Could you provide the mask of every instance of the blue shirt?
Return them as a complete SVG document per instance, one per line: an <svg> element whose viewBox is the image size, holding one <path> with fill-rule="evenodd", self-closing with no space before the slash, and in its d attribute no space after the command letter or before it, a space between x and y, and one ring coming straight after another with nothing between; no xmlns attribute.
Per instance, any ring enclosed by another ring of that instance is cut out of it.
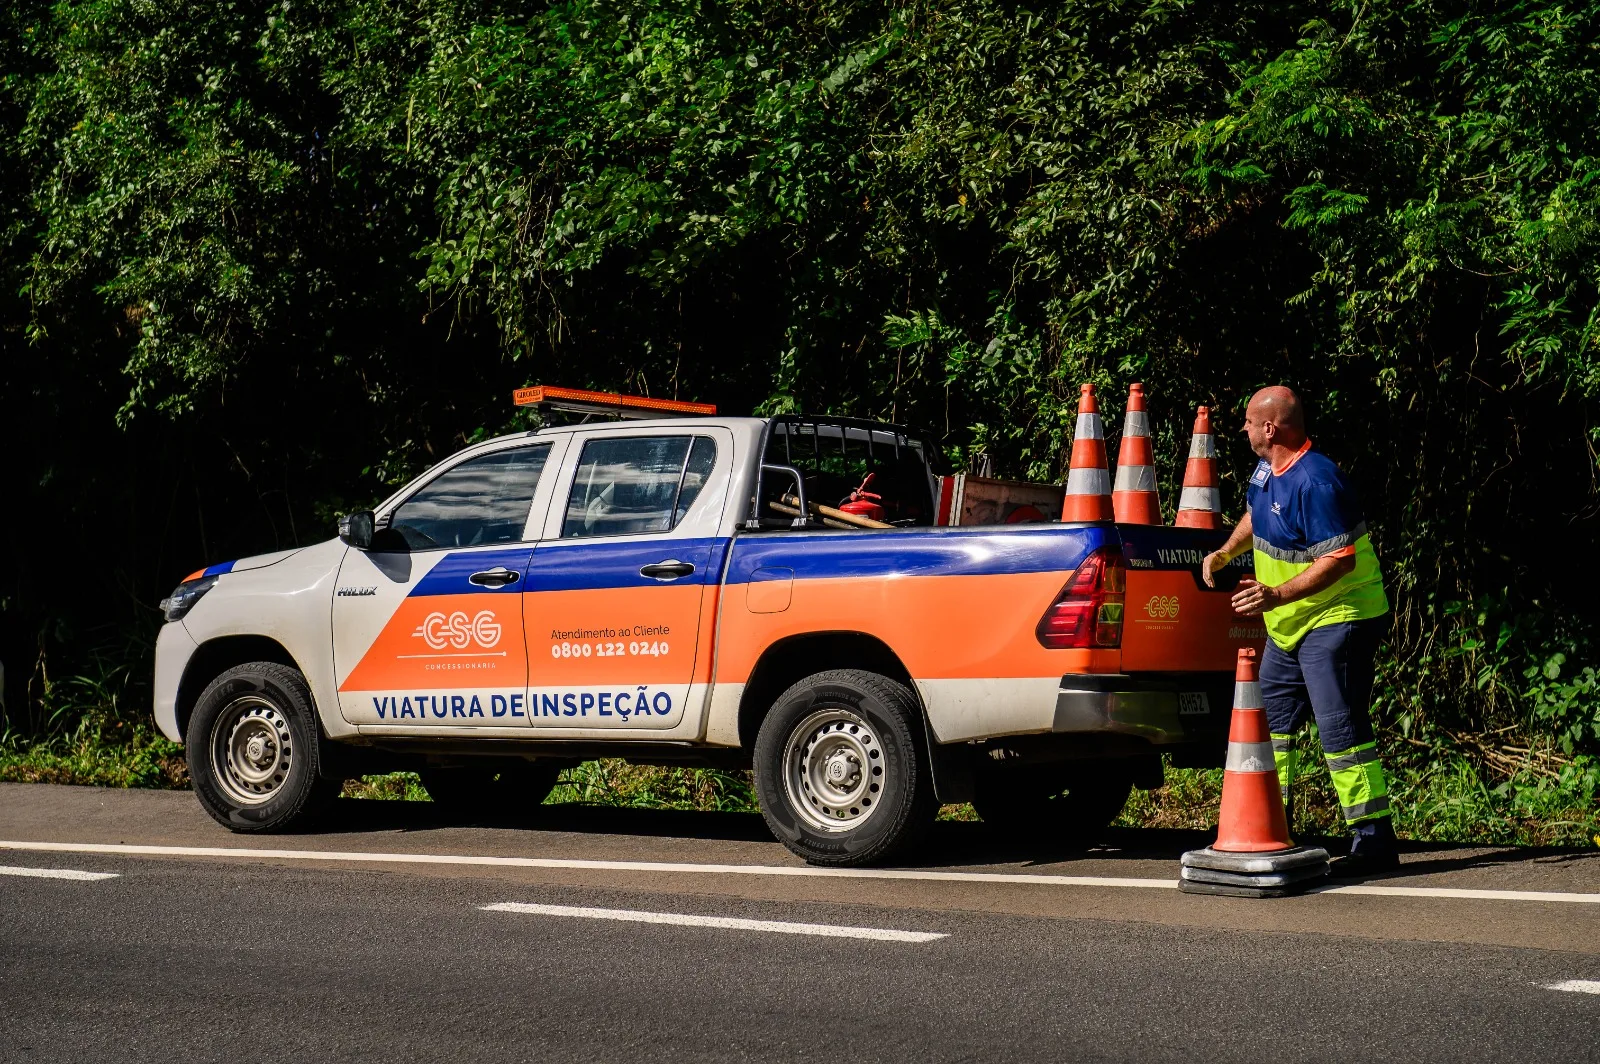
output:
<svg viewBox="0 0 1600 1064"><path fill-rule="evenodd" d="M1291 650L1312 628L1380 616L1389 611L1379 566L1355 492L1332 461L1312 448L1309 439L1283 469L1275 470L1263 459L1250 478L1247 495L1254 535L1255 574L1262 583L1276 588L1304 571L1322 557L1354 556L1354 568L1328 587L1264 613L1268 634L1283 650Z"/></svg>
<svg viewBox="0 0 1600 1064"><path fill-rule="evenodd" d="M1255 537L1280 551L1296 556L1282 561L1309 562L1330 554L1350 553L1356 540L1368 530L1355 492L1332 460L1312 448L1309 440L1283 470L1274 473L1269 461L1262 458L1250 479L1247 496Z"/></svg>

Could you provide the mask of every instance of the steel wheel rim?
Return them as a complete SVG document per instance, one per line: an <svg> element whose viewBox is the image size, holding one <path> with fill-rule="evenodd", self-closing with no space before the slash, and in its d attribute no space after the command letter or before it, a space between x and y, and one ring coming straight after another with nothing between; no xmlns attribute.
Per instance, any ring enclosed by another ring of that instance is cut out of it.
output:
<svg viewBox="0 0 1600 1064"><path fill-rule="evenodd" d="M830 708L811 713L791 732L785 746L783 760L785 790L791 806L811 828L836 833L857 829L878 810L886 781L886 759L881 741L867 721L854 712L843 708Z"/></svg>
<svg viewBox="0 0 1600 1064"><path fill-rule="evenodd" d="M279 708L261 696L249 695L234 699L220 713L213 727L211 743L217 781L230 799L242 805L254 806L268 802L282 790L292 767L293 747L288 721Z"/></svg>

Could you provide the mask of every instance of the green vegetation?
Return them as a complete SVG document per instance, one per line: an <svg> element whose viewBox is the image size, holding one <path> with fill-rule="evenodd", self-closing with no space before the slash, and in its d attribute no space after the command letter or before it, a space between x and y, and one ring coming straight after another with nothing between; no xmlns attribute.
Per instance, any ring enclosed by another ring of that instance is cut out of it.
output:
<svg viewBox="0 0 1600 1064"><path fill-rule="evenodd" d="M1164 500L1172 504L1193 404L1211 402L1229 423L1258 384L1286 380L1312 399L1315 436L1360 486L1396 607L1376 707L1417 818L1409 829L1531 838L1590 822L1600 744L1595 611L1581 574L1600 545L1600 76L1600 5L1419 0L1212 4L1151 0L758 3L753 0L258 0L3 0L0 4L0 431L6 445L4 549L18 563L0 581L0 658L7 666L6 772L25 749L91 759L105 727L52 695L48 675L93 674L96 652L145 678L157 599L198 565L326 537L334 513L370 502L467 440L525 423L506 409L512 387L540 381L709 400L734 413L804 409L889 418L929 428L957 469L983 456L1001 476L1059 479L1079 380L1105 385L1111 419L1128 380L1150 387ZM1249 455L1228 437L1223 490L1235 514ZM641 780L605 786L677 796L707 784ZM151 740L134 778L155 779L164 754Z"/></svg>
<svg viewBox="0 0 1600 1064"><path fill-rule="evenodd" d="M57 682L45 676L39 704L47 712L45 728L26 734L10 729L0 731L0 782L36 782L121 787L187 788L188 776L182 748L159 735L147 714L130 709L125 700L129 688L127 668L107 665L94 677L80 676Z"/></svg>
<svg viewBox="0 0 1600 1064"><path fill-rule="evenodd" d="M552 804L580 803L623 807L703 811L754 812L758 810L749 773L704 769L637 766L615 759L586 762L565 771L546 802ZM430 800L415 773L395 773L349 781L343 793L347 797L378 799Z"/></svg>

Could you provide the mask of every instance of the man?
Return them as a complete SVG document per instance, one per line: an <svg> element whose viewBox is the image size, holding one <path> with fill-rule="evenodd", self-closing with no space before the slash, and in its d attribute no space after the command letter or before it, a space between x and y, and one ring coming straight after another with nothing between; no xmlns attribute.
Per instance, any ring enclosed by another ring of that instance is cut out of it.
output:
<svg viewBox="0 0 1600 1064"><path fill-rule="evenodd" d="M1216 572L1253 545L1256 580L1243 582L1231 603L1241 615L1263 615L1269 637L1260 669L1261 688L1285 800L1296 769L1292 735L1313 714L1342 811L1355 836L1350 855L1333 862L1334 875L1353 876L1392 870L1399 865L1385 775L1377 753L1369 712L1375 651L1387 627L1388 606L1378 563L1354 492L1331 459L1312 449L1298 396L1285 386L1259 390L1248 403L1244 431L1260 461L1248 484L1248 511L1222 548L1203 559L1202 574L1209 587Z"/></svg>

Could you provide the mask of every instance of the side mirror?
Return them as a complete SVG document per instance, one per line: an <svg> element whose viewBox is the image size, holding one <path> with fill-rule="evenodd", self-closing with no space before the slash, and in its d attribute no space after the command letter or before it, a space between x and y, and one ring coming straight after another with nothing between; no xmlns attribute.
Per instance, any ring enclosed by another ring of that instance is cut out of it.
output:
<svg viewBox="0 0 1600 1064"><path fill-rule="evenodd" d="M371 549L375 532L375 514L368 509L339 517L338 524L338 535L341 541L352 547L363 550Z"/></svg>

